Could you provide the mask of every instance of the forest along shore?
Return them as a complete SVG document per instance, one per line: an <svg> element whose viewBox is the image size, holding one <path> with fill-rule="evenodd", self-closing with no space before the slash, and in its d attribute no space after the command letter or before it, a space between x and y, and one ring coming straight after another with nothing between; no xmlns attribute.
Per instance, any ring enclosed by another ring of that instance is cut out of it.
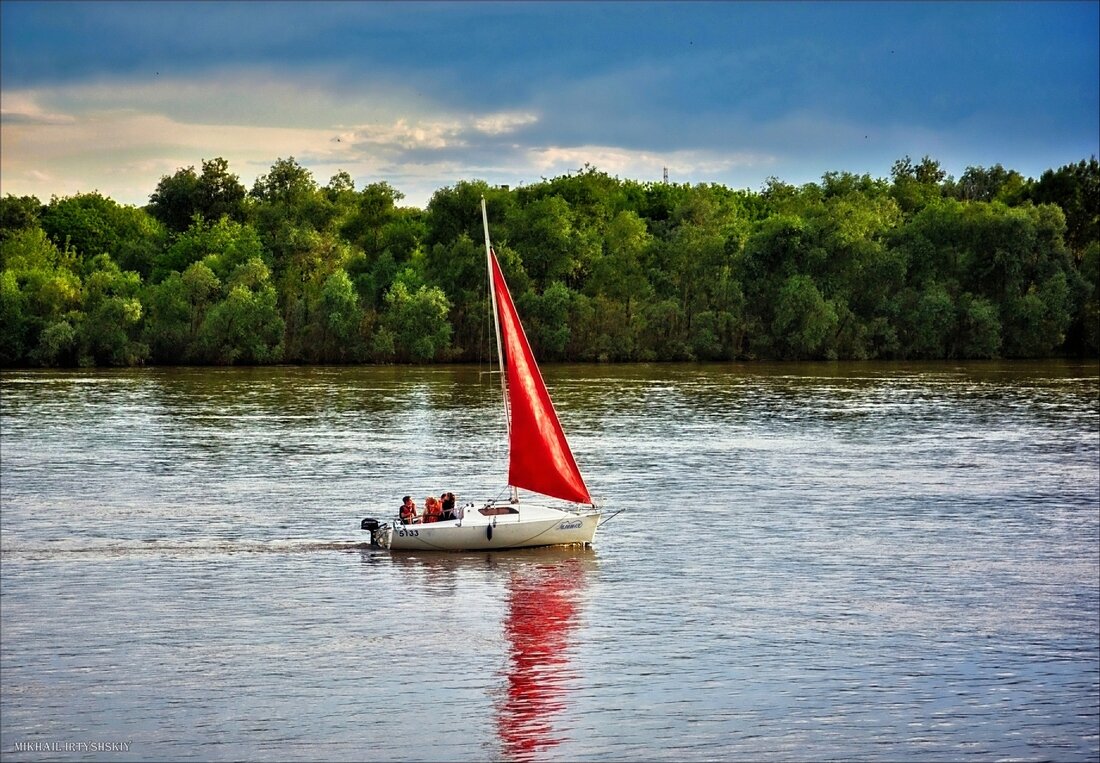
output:
<svg viewBox="0 0 1100 763"><path fill-rule="evenodd" d="M248 191L221 157L163 176L144 208L125 206L95 192L50 200L8 195L0 201L0 367L132 366L153 364L414 363L481 360L491 356L478 200L486 196L497 252L536 353L544 361L659 361L761 359L911 359L1097 356L1100 345L1100 169L1096 158L1044 172L1037 181L1001 167L969 167L956 181L932 158L897 160L888 180L835 171L799 188L772 178L759 192L725 187L621 180L591 168L515 189L473 181L439 189L424 210L398 206L404 195L383 181L358 188L343 171L323 186L292 157L278 160Z"/></svg>

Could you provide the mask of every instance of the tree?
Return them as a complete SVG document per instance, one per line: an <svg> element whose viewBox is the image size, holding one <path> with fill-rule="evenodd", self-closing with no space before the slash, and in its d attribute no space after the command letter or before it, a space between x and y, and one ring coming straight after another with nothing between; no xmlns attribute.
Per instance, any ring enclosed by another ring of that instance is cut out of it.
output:
<svg viewBox="0 0 1100 763"><path fill-rule="evenodd" d="M1037 203L1054 203L1061 207L1066 217L1066 242L1079 259L1091 242L1100 240L1100 163L1094 155L1087 161L1066 165L1056 170L1046 170L1031 190L1030 198Z"/></svg>
<svg viewBox="0 0 1100 763"><path fill-rule="evenodd" d="M311 172L296 161L293 157L277 159L268 173L257 178L251 191L251 195L261 201L269 203L279 203L289 210L297 208L308 202L317 190L317 185Z"/></svg>
<svg viewBox="0 0 1100 763"><path fill-rule="evenodd" d="M426 232L424 240L425 248L430 251L437 244L448 246L463 233L472 241L481 241L483 237L482 223L480 213L480 198L485 196L488 214L493 226L493 241L497 246L509 240L508 222L516 204L514 194L504 189L491 187L484 181L462 181L451 187L445 187L436 191L429 201L426 212Z"/></svg>
<svg viewBox="0 0 1100 763"><path fill-rule="evenodd" d="M528 291L517 304L517 309L522 314L526 333L536 355L541 360L559 360L563 357L571 335L569 320L570 305L575 293L562 283L557 281L551 284L541 295Z"/></svg>
<svg viewBox="0 0 1100 763"><path fill-rule="evenodd" d="M189 304L190 326L187 352L183 353L185 358L191 358L194 354L194 342L210 308L215 304L222 295L222 283L210 268L202 262L191 264L181 275L183 294Z"/></svg>
<svg viewBox="0 0 1100 763"><path fill-rule="evenodd" d="M780 290L772 324L772 333L785 358L798 359L829 356L833 350L830 340L834 337L838 324L838 319L835 307L824 299L810 278L805 275L796 275L789 278Z"/></svg>
<svg viewBox="0 0 1100 763"><path fill-rule="evenodd" d="M536 288L548 286L552 281L561 281L569 285L579 273L581 255L579 250L583 248L573 224L573 214L567 202L559 196L550 196L533 202L515 212L510 222L513 233L509 241L521 258L525 270L535 282Z"/></svg>
<svg viewBox="0 0 1100 763"><path fill-rule="evenodd" d="M139 274L132 271L122 271L107 254L96 255L91 264L91 271L85 281L84 320L77 325L81 365L133 366L142 363L148 356L148 347L141 340L142 305L138 297L141 281Z"/></svg>
<svg viewBox="0 0 1100 763"><path fill-rule="evenodd" d="M149 346L151 361L160 364L183 363L191 354L190 344L193 337L192 320L192 308L182 276L176 271L159 283L146 288L142 300L145 310L145 321L142 340Z"/></svg>
<svg viewBox="0 0 1100 763"><path fill-rule="evenodd" d="M956 325L956 308L952 297L941 284L932 282L922 291L910 291L905 297L906 305L903 318L904 336L902 343L902 351L905 356L921 358L939 358L954 357L955 353L951 346Z"/></svg>
<svg viewBox="0 0 1100 763"><path fill-rule="evenodd" d="M813 212L808 222L807 231L815 257L807 259L813 265L810 272L824 298L832 302L837 312L838 328L836 349L839 357L858 359L876 357L892 352L893 334L887 327L892 299L905 283L906 267L904 255L889 245L891 234L900 225L901 213L894 199L883 192L852 191L845 194L828 196L824 204Z"/></svg>
<svg viewBox="0 0 1100 763"><path fill-rule="evenodd" d="M53 199L44 207L34 196L0 198L0 364L188 362L226 363L473 360L491 352L480 198L489 207L494 247L535 349L543 359L666 360L750 358L1041 357L1056 353L1096 353L1100 344L1100 167L1094 159L1049 171L1035 182L1001 166L968 168L956 182L931 158L896 161L889 180L838 171L798 187L771 178L760 193L717 185L623 182L591 167L515 189L469 180L435 192L426 210L399 206L404 195L382 180L358 189L350 174L340 171L321 189L309 171L292 157L278 160L246 193L222 158L163 177L144 211L93 193Z"/></svg>
<svg viewBox="0 0 1100 763"><path fill-rule="evenodd" d="M1084 285L1085 297L1081 301L1079 320L1083 335L1083 350L1094 355L1100 353L1100 242L1094 241L1087 248L1082 259L1081 274Z"/></svg>
<svg viewBox="0 0 1100 763"><path fill-rule="evenodd" d="M16 365L24 358L26 351L27 317L26 319L24 301L14 271L5 270L0 273L0 367L8 367Z"/></svg>
<svg viewBox="0 0 1100 763"><path fill-rule="evenodd" d="M950 189L951 195L961 200L990 202L996 200L1009 204L1016 204L1027 191L1026 182L1022 175L1014 170L1007 170L999 163L992 167L968 166L961 177Z"/></svg>
<svg viewBox="0 0 1100 763"><path fill-rule="evenodd" d="M358 331L362 318L362 314L353 285L345 270L339 269L327 278L321 291L317 313L321 316L322 334L320 345L322 359L328 362L347 362L361 358L360 339Z"/></svg>
<svg viewBox="0 0 1100 763"><path fill-rule="evenodd" d="M664 299L644 305L642 317L644 328L641 338L641 347L638 354L638 360L660 360L681 361L694 359L690 346L686 340L686 320L680 303L674 299Z"/></svg>
<svg viewBox="0 0 1100 763"><path fill-rule="evenodd" d="M649 233L643 220L634 211L622 211L609 223L604 236L604 254L594 263L588 283L589 290L624 303L629 317L632 302L648 300L653 291L644 271L643 259L652 242L652 237Z"/></svg>
<svg viewBox="0 0 1100 763"><path fill-rule="evenodd" d="M229 172L227 159L219 157L202 163L202 172L198 180L195 212L207 220L218 221L224 216L242 223L245 218L245 188L239 181L238 176Z"/></svg>
<svg viewBox="0 0 1100 763"><path fill-rule="evenodd" d="M198 210L197 205L199 180L194 166L178 169L172 176L164 175L151 195L147 211L171 231L177 233L187 230Z"/></svg>
<svg viewBox="0 0 1100 763"><path fill-rule="evenodd" d="M757 224L734 261L738 279L744 289L748 354L753 357L775 357L782 354L779 344L779 337L774 334L776 308L780 291L789 279L812 268L812 238L805 222L800 218L787 215L774 215Z"/></svg>
<svg viewBox="0 0 1100 763"><path fill-rule="evenodd" d="M120 266L146 276L151 272L155 258L163 246L165 230L144 211L130 206L122 206L96 192L59 199L55 197L42 213L42 227L57 246L74 249L85 261L101 254L109 254Z"/></svg>
<svg viewBox="0 0 1100 763"><path fill-rule="evenodd" d="M39 226L40 217L44 208L38 198L33 196L16 197L8 193L0 201L0 241L20 231Z"/></svg>
<svg viewBox="0 0 1100 763"><path fill-rule="evenodd" d="M356 259L350 246L330 232L320 233L310 230L302 232L301 242L292 258L284 262L277 282L286 328L285 356L288 360L314 362L320 360L326 351L323 346L327 335L326 320L321 308L322 295L327 279L337 273L345 272L345 267Z"/></svg>
<svg viewBox="0 0 1100 763"><path fill-rule="evenodd" d="M2 340L5 364L16 365L24 362L49 366L71 364L76 359L76 340L74 324L81 319L82 285L78 273L82 264L73 251L58 249L39 227L26 228L0 240L0 267L4 281L2 311L4 318Z"/></svg>
<svg viewBox="0 0 1100 763"><path fill-rule="evenodd" d="M446 285L446 292L454 298L449 319L452 328L455 353L469 360L487 357L489 352L486 317L489 313L485 248L473 242L464 230L449 244L436 243L427 253L427 270L435 284ZM375 274L372 281L374 288L385 291L393 281L396 270L392 260L379 262L390 266L384 271Z"/></svg>
<svg viewBox="0 0 1100 763"><path fill-rule="evenodd" d="M1070 289L1065 273L1056 273L1042 283L1029 289L1025 294L1011 297L1002 308L1004 327L1004 348L1006 356L1035 358L1049 356L1054 349L1062 345L1074 313Z"/></svg>
<svg viewBox="0 0 1100 763"><path fill-rule="evenodd" d="M173 176L163 176L156 189L150 197L149 212L175 234L185 231L191 226L196 215L213 224L224 216L241 223L246 218L245 190L237 175L230 173L227 159L218 157L211 160L202 160L202 173L197 175L193 166L179 169Z"/></svg>
<svg viewBox="0 0 1100 763"><path fill-rule="evenodd" d="M265 252L258 234L252 226L239 223L224 216L210 226L197 216L188 230L179 235L175 241L156 261L151 277L154 282L161 280L173 272L181 273L195 262L204 261L220 279L226 279L233 270L252 259L265 259Z"/></svg>
<svg viewBox="0 0 1100 763"><path fill-rule="evenodd" d="M440 288L421 285L413 290L400 278L395 281L385 297L385 311L382 317L382 327L392 339L393 355L399 362L427 362L441 358L448 347L451 335L451 325L446 321L450 306L445 294Z"/></svg>
<svg viewBox="0 0 1100 763"><path fill-rule="evenodd" d="M999 356L1002 344L1001 324L997 309L989 300L966 293L959 299L959 334L958 355L964 358L995 358Z"/></svg>
<svg viewBox="0 0 1100 763"><path fill-rule="evenodd" d="M230 277L230 289L225 299L213 306L205 316L196 340L198 355L205 362L233 365L238 363L257 364L276 362L282 359L284 323L278 312L276 291L270 282L270 272L260 258L254 258L238 267Z"/></svg>
<svg viewBox="0 0 1100 763"><path fill-rule="evenodd" d="M859 196L878 199L887 195L889 191L889 186L884 180L872 178L869 174L858 175L848 172L826 172L822 178L821 188L826 201L835 197L846 197Z"/></svg>
<svg viewBox="0 0 1100 763"><path fill-rule="evenodd" d="M351 242L359 245L370 259L376 258L386 246L384 234L387 225L397 218L398 214L396 203L405 196L383 182L368 185L355 196L353 211L340 230L341 235Z"/></svg>
<svg viewBox="0 0 1100 763"><path fill-rule="evenodd" d="M325 188L326 195L332 203L337 203L341 198L355 193L355 187L354 180L348 172L341 170L331 178L328 184Z"/></svg>
<svg viewBox="0 0 1100 763"><path fill-rule="evenodd" d="M914 165L909 157L906 156L894 163L891 173L893 180L891 192L903 212L909 214L916 212L941 196L942 190L940 184L947 176L938 163L926 155L919 164Z"/></svg>
<svg viewBox="0 0 1100 763"><path fill-rule="evenodd" d="M255 200L255 223L265 249L271 253L273 267L278 274L294 257L312 247L315 233L324 232L337 217L339 209L318 187L310 171L298 163L293 157L277 160L268 173L257 178L249 195Z"/></svg>
<svg viewBox="0 0 1100 763"><path fill-rule="evenodd" d="M77 360L78 332L73 323L79 324L83 314L78 312L74 312L65 317L52 320L41 333L37 345L29 354L28 359L32 364L47 367L66 367L74 365Z"/></svg>

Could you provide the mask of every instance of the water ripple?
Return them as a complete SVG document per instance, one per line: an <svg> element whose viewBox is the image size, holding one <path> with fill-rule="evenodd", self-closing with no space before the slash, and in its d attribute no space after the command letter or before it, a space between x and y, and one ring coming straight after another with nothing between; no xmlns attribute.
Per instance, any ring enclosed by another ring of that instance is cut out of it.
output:
<svg viewBox="0 0 1100 763"><path fill-rule="evenodd" d="M1096 760L1100 755L1100 386L1095 364L820 364L549 367L544 372L590 488L620 514L599 532L595 550L557 549L487 554L391 554L366 546L358 518L394 511L397 495L454 492L473 501L501 487L506 459L492 381L471 367L199 369L3 373L0 377L0 672L0 746L6 759L324 760ZM128 742L128 752L28 751L25 743Z"/></svg>

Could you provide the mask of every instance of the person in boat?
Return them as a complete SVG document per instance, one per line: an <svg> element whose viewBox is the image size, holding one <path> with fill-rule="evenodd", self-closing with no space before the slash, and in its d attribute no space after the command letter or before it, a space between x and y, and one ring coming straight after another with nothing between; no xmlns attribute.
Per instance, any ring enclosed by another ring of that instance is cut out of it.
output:
<svg viewBox="0 0 1100 763"><path fill-rule="evenodd" d="M404 496L402 505L399 511L400 518L403 524L413 524L421 522L421 518L418 516L415 503L410 496Z"/></svg>
<svg viewBox="0 0 1100 763"><path fill-rule="evenodd" d="M440 521L443 515L442 507L438 499L433 496L430 496L425 499L424 522L429 523Z"/></svg>
<svg viewBox="0 0 1100 763"><path fill-rule="evenodd" d="M453 493L449 492L444 492L440 499L443 516L442 515L443 520L457 519L455 512L455 497Z"/></svg>

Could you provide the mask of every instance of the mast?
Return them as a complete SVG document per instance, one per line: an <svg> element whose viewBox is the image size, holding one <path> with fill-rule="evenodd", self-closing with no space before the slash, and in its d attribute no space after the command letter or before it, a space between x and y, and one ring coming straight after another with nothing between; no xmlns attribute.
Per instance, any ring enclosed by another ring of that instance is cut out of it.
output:
<svg viewBox="0 0 1100 763"><path fill-rule="evenodd" d="M507 389L503 347L500 336L500 326L496 291L493 282L492 251L490 241L485 197L481 196L481 200L487 267L487 274L491 301L500 375L502 400L505 414L506 428L510 441L511 429L511 420ZM518 503L518 488L511 486L511 503Z"/></svg>

